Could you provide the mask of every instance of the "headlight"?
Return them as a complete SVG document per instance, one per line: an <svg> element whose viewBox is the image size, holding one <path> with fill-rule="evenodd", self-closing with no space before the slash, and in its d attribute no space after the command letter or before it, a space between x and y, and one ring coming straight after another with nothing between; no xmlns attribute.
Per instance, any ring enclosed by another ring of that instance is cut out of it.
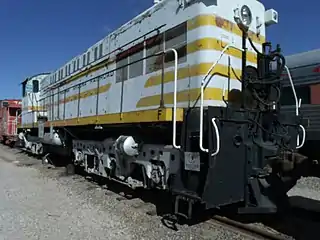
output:
<svg viewBox="0 0 320 240"><path fill-rule="evenodd" d="M242 30L246 31L249 29L250 25L252 22L252 13L250 9L247 5L243 5L240 10L239 8L234 9L234 16L236 23L240 26Z"/></svg>
<svg viewBox="0 0 320 240"><path fill-rule="evenodd" d="M248 6L244 5L244 7L243 5L240 12L241 20L242 24L246 26L247 27L249 27L252 22L252 14L250 8Z"/></svg>

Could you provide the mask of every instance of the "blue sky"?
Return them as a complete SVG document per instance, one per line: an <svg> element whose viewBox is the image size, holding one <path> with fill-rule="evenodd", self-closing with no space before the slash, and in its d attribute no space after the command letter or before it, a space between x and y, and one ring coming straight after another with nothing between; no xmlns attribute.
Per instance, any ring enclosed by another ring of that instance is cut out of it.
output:
<svg viewBox="0 0 320 240"><path fill-rule="evenodd" d="M0 0L0 74L1 80L0 99L7 98L20 97L21 90L18 84L27 77L34 74L53 70L60 66L72 57L80 53L91 45L105 36L110 31L116 28L130 19L152 4L153 0L121 0L116 1L106 0L81 1L77 0ZM275 8L279 13L280 23L269 28L268 33L268 39L275 43L280 43L285 53L289 54L319 48L320 38L316 25L320 19L318 12L319 3L315 0L305 0L303 6L296 0L290 2L282 0L263 0L267 8Z"/></svg>

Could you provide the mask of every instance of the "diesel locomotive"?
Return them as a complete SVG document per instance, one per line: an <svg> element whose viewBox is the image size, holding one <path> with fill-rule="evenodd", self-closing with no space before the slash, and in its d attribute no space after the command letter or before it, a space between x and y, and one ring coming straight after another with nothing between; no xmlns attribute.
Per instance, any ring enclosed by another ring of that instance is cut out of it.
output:
<svg viewBox="0 0 320 240"><path fill-rule="evenodd" d="M272 9L266 11L262 3L256 0L161 0L101 40L54 71L27 78L23 84L23 101L22 124L18 127L21 146L26 150L43 157L44 162L60 158L66 165L70 174L79 166L88 173L122 183L132 188L160 189L170 192L175 199L174 212L192 219L193 206L200 205L207 209L237 204L240 213L266 213L275 212L285 203L286 193L300 177L307 158L296 153L296 149L303 145L305 134L297 106L298 114L288 118L281 109L281 73L288 69L279 45L274 48L266 40L266 27L278 23L278 13ZM290 88L296 97L294 84L290 84ZM186 203L187 209L180 208L181 203Z"/></svg>

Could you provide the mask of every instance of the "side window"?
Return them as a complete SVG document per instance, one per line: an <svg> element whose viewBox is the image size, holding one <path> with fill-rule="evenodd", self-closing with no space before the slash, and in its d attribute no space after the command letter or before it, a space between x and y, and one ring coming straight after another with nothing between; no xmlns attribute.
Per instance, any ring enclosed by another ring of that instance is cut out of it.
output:
<svg viewBox="0 0 320 240"><path fill-rule="evenodd" d="M95 62L98 58L98 49L96 46L94 49L94 60Z"/></svg>
<svg viewBox="0 0 320 240"><path fill-rule="evenodd" d="M34 80L32 81L33 91L32 89L33 93L35 93L39 92L39 81L38 80Z"/></svg>
<svg viewBox="0 0 320 240"><path fill-rule="evenodd" d="M103 44L102 42L99 46L99 58L102 58L103 56Z"/></svg>
<svg viewBox="0 0 320 240"><path fill-rule="evenodd" d="M187 56L186 58L187 52L187 26L186 22L183 23L165 32L165 45L166 49L172 48L178 51L178 63L182 63L187 61ZM174 53L172 52L168 52L165 57L165 67L168 67L173 66L174 62Z"/></svg>
<svg viewBox="0 0 320 240"><path fill-rule="evenodd" d="M73 63L73 67L72 72L75 72L76 70L76 61L74 59Z"/></svg>
<svg viewBox="0 0 320 240"><path fill-rule="evenodd" d="M116 64L116 69L117 67L116 74L116 82L119 82L124 81L128 79L128 57L126 57L122 59L117 61Z"/></svg>
<svg viewBox="0 0 320 240"><path fill-rule="evenodd" d="M155 54L160 52L163 51L163 37L162 35L158 35L148 40L147 39L146 54L147 57L146 62L146 72L147 74L161 69L163 60L162 59L162 55L153 56L155 55Z"/></svg>
<svg viewBox="0 0 320 240"><path fill-rule="evenodd" d="M91 60L90 62L90 52L87 52L87 65L90 64Z"/></svg>
<svg viewBox="0 0 320 240"><path fill-rule="evenodd" d="M144 61L143 57L144 43L140 43L122 52L117 55L117 61L116 65L117 69L117 82L125 81L125 80L139 76L143 74L143 67Z"/></svg>
<svg viewBox="0 0 320 240"><path fill-rule="evenodd" d="M85 67L86 65L86 54L84 54L82 60L82 67Z"/></svg>
<svg viewBox="0 0 320 240"><path fill-rule="evenodd" d="M134 53L129 56L129 78L133 78L139 76L143 74L143 63L144 65L143 56L143 46L141 49Z"/></svg>
<svg viewBox="0 0 320 240"><path fill-rule="evenodd" d="M80 66L80 58L78 58L77 61L76 71L79 70Z"/></svg>
<svg viewBox="0 0 320 240"><path fill-rule="evenodd" d="M64 73L65 71L64 76L65 78L68 74L68 65L66 65L65 68Z"/></svg>

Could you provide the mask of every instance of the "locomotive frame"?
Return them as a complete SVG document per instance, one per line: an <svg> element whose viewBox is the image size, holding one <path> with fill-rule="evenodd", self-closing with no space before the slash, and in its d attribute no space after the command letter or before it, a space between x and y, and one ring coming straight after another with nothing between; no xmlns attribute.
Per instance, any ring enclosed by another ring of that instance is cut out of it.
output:
<svg viewBox="0 0 320 240"><path fill-rule="evenodd" d="M280 107L277 103L270 104L271 88L279 89L279 69L283 70L285 62L279 51L267 51L269 44L264 42L265 25L277 23L277 13L273 10L265 12L263 5L257 1L251 0L244 6L241 1L179 1L165 0L156 4L96 44L83 54L73 59L61 68L43 78L37 98L37 120L32 122L33 128L23 121L19 135L25 149L39 155L45 155L45 161L56 155L73 169L75 165L83 167L88 173L105 177L132 187L157 188L170 191L175 197L175 213L191 219L193 204L200 204L206 209L242 202L239 211L252 213L275 212L284 200L286 193L301 175L289 175L304 162L294 152L299 126L299 116L289 120L281 114ZM182 213L179 207L181 200L188 203L187 211ZM277 59L277 68L275 72L270 69L269 64ZM130 40L132 33L141 33L138 38ZM288 131L285 135L281 134L280 128L285 126ZM275 127L265 122L278 123ZM164 18L167 24L159 24ZM250 24L245 23L249 16ZM255 18L256 24L251 25Z"/></svg>

